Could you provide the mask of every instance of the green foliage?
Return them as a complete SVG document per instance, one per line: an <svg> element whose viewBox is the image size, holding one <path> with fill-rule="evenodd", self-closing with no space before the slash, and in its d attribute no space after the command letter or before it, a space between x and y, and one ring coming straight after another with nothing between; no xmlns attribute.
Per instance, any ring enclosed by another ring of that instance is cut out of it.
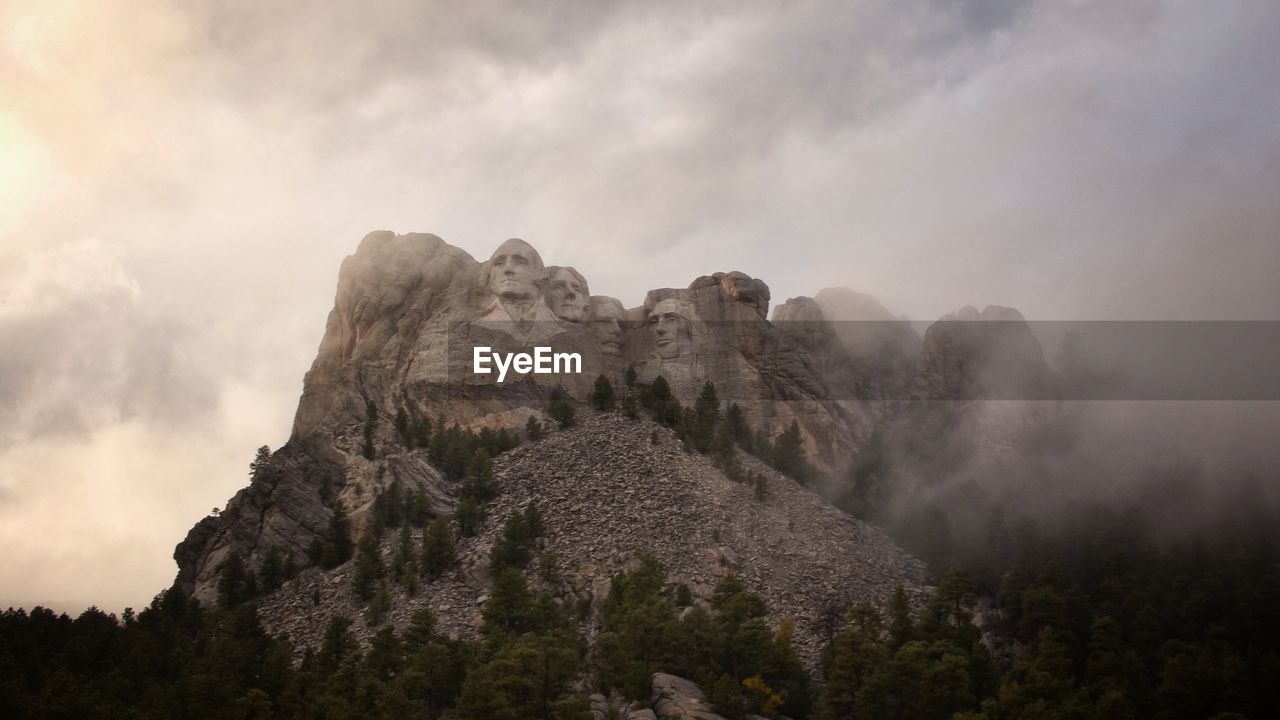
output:
<svg viewBox="0 0 1280 720"><path fill-rule="evenodd" d="M534 442L542 439L545 434L545 430L541 422L535 416L530 416L526 424L526 436L529 441Z"/></svg>
<svg viewBox="0 0 1280 720"><path fill-rule="evenodd" d="M478 433L453 425L447 424L442 416L437 422L430 442L429 455L432 462L451 480L460 480L468 473L470 466L478 451L482 449L492 458L519 445L519 439L511 432L504 430L496 432L487 428Z"/></svg>
<svg viewBox="0 0 1280 720"><path fill-rule="evenodd" d="M624 374L624 382L629 389L635 386L637 379L637 373L634 366L629 364Z"/></svg>
<svg viewBox="0 0 1280 720"><path fill-rule="evenodd" d="M528 565L532 554L532 543L543 531L540 513L535 505L530 505L525 511L512 513L505 522L502 533L491 548L489 571L496 576L507 568L522 569Z"/></svg>
<svg viewBox="0 0 1280 720"><path fill-rule="evenodd" d="M693 603L686 586L677 586L674 601L666 590L666 574L655 560L645 557L638 568L616 575L602 609L604 628L598 637L592 671L602 688L617 690L630 698L647 698L649 680L653 672L666 671L696 680L719 704L716 711L736 716L750 712L780 712L794 718L805 718L809 712L808 677L791 648L791 624L786 620L776 634L765 623L765 603L730 576L716 586L710 614L695 604L681 620L677 616L677 608Z"/></svg>
<svg viewBox="0 0 1280 720"><path fill-rule="evenodd" d="M264 592L270 592L278 588L290 575L289 566L278 547L273 547L266 553L258 574L260 588Z"/></svg>
<svg viewBox="0 0 1280 720"><path fill-rule="evenodd" d="M316 652L307 652L300 666L293 665L289 643L266 636L250 604L224 610L205 610L171 589L136 616L127 610L124 623L93 608L74 620L41 608L0 612L0 708L7 719L80 718L95 720L124 717L217 720L225 718L369 718L438 717L456 705L469 669L479 665L473 644L448 639L436 631L433 617L425 610L415 614L402 635L385 626L372 636L367 653L361 653L347 617L332 617ZM547 641L547 650L564 646Z"/></svg>
<svg viewBox="0 0 1280 720"><path fill-rule="evenodd" d="M375 495L372 511L373 520L379 528L392 528L399 527L404 523L406 511L405 497L398 479Z"/></svg>
<svg viewBox="0 0 1280 720"><path fill-rule="evenodd" d="M435 518L425 531L423 537L422 569L425 575L431 579L438 578L456 562L456 551L453 531L448 521L444 518ZM459 516L463 515L460 509Z"/></svg>
<svg viewBox="0 0 1280 720"><path fill-rule="evenodd" d="M363 532L357 546L353 576L353 589L358 598L367 602L373 597L377 584L386 574L381 552L379 531L375 523L369 523Z"/></svg>
<svg viewBox="0 0 1280 720"><path fill-rule="evenodd" d="M383 578L378 580L376 589L373 593L365 612L366 623L371 627L382 624L391 608L392 600L386 580Z"/></svg>
<svg viewBox="0 0 1280 720"><path fill-rule="evenodd" d="M416 592L419 570L418 562L409 527L405 525L400 530L396 553L393 558L391 568L391 575L396 584L404 588L411 595Z"/></svg>
<svg viewBox="0 0 1280 720"><path fill-rule="evenodd" d="M578 672L579 656L575 639L567 632L540 635L525 634L505 644L488 660L467 676L457 708L457 716L464 720L525 720L529 718L544 718L550 720L589 720L591 716L587 702L568 694L568 685Z"/></svg>
<svg viewBox="0 0 1280 720"><path fill-rule="evenodd" d="M250 477L252 481L256 481L265 475L270 466L271 454L269 446L263 445L256 452L254 460L250 464Z"/></svg>
<svg viewBox="0 0 1280 720"><path fill-rule="evenodd" d="M768 497L768 487L766 478L760 473L754 472L751 474L754 497L757 501L765 501Z"/></svg>
<svg viewBox="0 0 1280 720"><path fill-rule="evenodd" d="M679 400L675 398L665 377L660 375L651 383L641 389L639 402L641 406L657 422L668 427L674 427L679 424L683 416L684 412Z"/></svg>
<svg viewBox="0 0 1280 720"><path fill-rule="evenodd" d="M741 407L735 402L731 402L726 410L725 422L736 444L740 447L749 452L753 451L753 435L749 424Z"/></svg>
<svg viewBox="0 0 1280 720"><path fill-rule="evenodd" d="M772 466L783 474L803 483L809 480L812 472L806 461L798 422L793 420L784 433L779 436L773 448L772 459Z"/></svg>
<svg viewBox="0 0 1280 720"><path fill-rule="evenodd" d="M590 401L595 410L602 411L606 411L613 410L615 406L615 398L614 389L608 378L603 375L599 375L595 381L592 393L590 395Z"/></svg>
<svg viewBox="0 0 1280 720"><path fill-rule="evenodd" d="M572 426L576 419L576 411L563 390L558 387L552 390L548 406L548 413L558 424L562 430Z"/></svg>
<svg viewBox="0 0 1280 720"><path fill-rule="evenodd" d="M256 594L256 580L253 573L247 568L243 558L239 553L233 550L228 555L221 567L218 589L218 597L220 606L226 608L234 607L246 601Z"/></svg>
<svg viewBox="0 0 1280 720"><path fill-rule="evenodd" d="M460 495L462 499L472 499L485 504L497 495L498 489L494 479L491 460L488 451L483 448L477 448L467 466L466 479L460 489Z"/></svg>
<svg viewBox="0 0 1280 720"><path fill-rule="evenodd" d="M458 525L458 532L461 537L470 537L474 535L484 517L483 503L474 498L464 498L458 505L454 518Z"/></svg>
<svg viewBox="0 0 1280 720"><path fill-rule="evenodd" d="M629 392L623 399L621 403L621 407L624 417L634 420L639 418L638 405L634 395Z"/></svg>
<svg viewBox="0 0 1280 720"><path fill-rule="evenodd" d="M692 420L686 430L695 449L699 452L704 454L710 451L713 437L715 433L716 426L720 419L718 395L713 384L708 381L704 385L694 404Z"/></svg>
<svg viewBox="0 0 1280 720"><path fill-rule="evenodd" d="M1065 516L1052 536L1024 527L1000 563L978 563L982 576L952 570L939 582L933 600L912 620L907 596L900 588L889 602L889 627L883 628L869 605L856 610L824 655L828 680L820 703L828 717L904 717L1012 720L1023 718L1141 718L1272 717L1280 710L1280 693L1273 690L1280 681L1280 551L1273 541L1244 546L1155 545L1131 514L1092 507L1078 517ZM1022 643L1010 667L997 668L971 623L974 599L978 594L997 595L1003 607L1007 633Z"/></svg>
<svg viewBox="0 0 1280 720"><path fill-rule="evenodd" d="M431 421L425 416L419 416L412 422L409 437L410 443L407 445L412 448L428 448L430 443L431 433Z"/></svg>
<svg viewBox="0 0 1280 720"><path fill-rule="evenodd" d="M560 606L548 597L532 592L523 573L511 568L506 568L497 575L493 590L482 609L482 616L486 622L481 632L493 643L500 644L514 637L527 633L540 634L568 630L568 625Z"/></svg>
<svg viewBox="0 0 1280 720"><path fill-rule="evenodd" d="M329 516L329 527L325 531L324 538L320 545L319 559L321 568L332 569L351 559L351 527L347 520L347 508L342 506L342 501L338 500L333 503L333 514Z"/></svg>
<svg viewBox="0 0 1280 720"><path fill-rule="evenodd" d="M967 617L962 625L944 626L924 618L918 625L912 623L905 591L899 586L891 603L891 620L887 631L875 609L865 602L851 610L848 623L823 655L828 682L819 704L827 717L951 718L958 713L977 712L980 694L992 691L988 681L990 658ZM940 588L933 605L937 608L947 608L949 612L963 612L952 605L964 583L958 574L951 579L951 589Z"/></svg>

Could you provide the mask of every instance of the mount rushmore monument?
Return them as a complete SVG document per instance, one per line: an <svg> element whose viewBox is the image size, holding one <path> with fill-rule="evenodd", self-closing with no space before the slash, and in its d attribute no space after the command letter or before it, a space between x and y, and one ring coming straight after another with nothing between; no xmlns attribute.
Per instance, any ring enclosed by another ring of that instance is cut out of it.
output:
<svg viewBox="0 0 1280 720"><path fill-rule="evenodd" d="M373 232L341 265L336 296L315 361L307 373L289 441L255 466L252 481L217 512L199 521L175 550L178 590L209 606L218 602L220 580L232 559L259 574L271 564L278 581L261 601L265 625L310 645L332 614L359 612L348 588L349 564L325 564L316 551L334 533L335 517L346 515L350 542L361 533L381 494L394 487L415 495L431 517L455 517L463 494L463 481L421 442L406 440L406 425L518 435L533 418L545 423L549 397L556 388L584 405L600 375L625 393L630 380L642 388L662 377L680 403L690 407L709 381L725 407L734 402L749 426L766 439L796 433L812 469L839 479L868 441L911 397L952 398L965 387L969 351L955 323L932 325L923 338L871 298L845 289L829 289L775 306L766 282L734 270L696 277L685 287L650 290L636 308L591 290L589 279L571 265L549 265L528 241L507 239L483 262L434 235ZM654 555L700 598L708 597L715 579L733 571L783 615L795 618L802 654L812 662L832 611L859 600L882 601L897 583L919 592L924 568L878 530L838 510L813 491L745 454L741 461L767 490L763 495L732 479L706 456L681 452L677 435L654 423L601 412L579 426L501 454L493 460L493 477L501 491L473 534L459 539L457 567L418 596L395 600L394 623L425 602L454 634L474 633L479 605L493 586L484 562L500 531L502 513L538 503L548 528L548 549L567 563L562 584L549 590L567 601L598 608L613 574L643 555ZM525 353L537 345L581 356L581 373L474 373L474 348ZM1011 322L1012 341L1038 368L1044 361L1016 310L963 311L957 320L995 313Z"/></svg>
<svg viewBox="0 0 1280 720"><path fill-rule="evenodd" d="M859 375L858 364L815 309L806 316L795 309L800 298L775 311L776 324L767 319L771 295L765 282L735 271L697 277L687 288L651 290L639 307L627 308L616 298L591 294L589 279L573 267L547 265L535 247L520 239L505 240L483 263L433 235L380 232L369 234L342 267L336 301L316 361L307 376L292 435L297 442L363 421L370 399L390 415L401 405L415 415L442 416L477 427L519 428L542 407L545 391L558 385L577 400L584 400L599 374L620 386L629 367L643 384L663 375L680 401L690 404L707 381L714 383L721 396L739 403L752 425L775 435L797 420L814 463L829 470L836 468L870 428L866 401L877 393L873 380ZM511 373L500 384L495 376L473 373L473 349L479 345L503 352L525 351L537 344L582 356L582 373L549 376Z"/></svg>

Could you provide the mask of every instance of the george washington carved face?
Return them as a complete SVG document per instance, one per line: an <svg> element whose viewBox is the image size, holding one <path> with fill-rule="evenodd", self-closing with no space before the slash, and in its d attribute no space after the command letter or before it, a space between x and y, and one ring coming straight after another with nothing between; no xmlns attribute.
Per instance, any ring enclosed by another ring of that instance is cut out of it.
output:
<svg viewBox="0 0 1280 720"><path fill-rule="evenodd" d="M574 269L569 267L552 266L545 268L538 283L542 288L546 304L557 318L570 322L581 323L587 319L589 291L584 277Z"/></svg>
<svg viewBox="0 0 1280 720"><path fill-rule="evenodd" d="M530 300L538 294L537 282L543 270L543 261L535 249L525 241L518 239L510 239L503 243L494 253L484 268L481 280L491 291L505 302L517 302Z"/></svg>

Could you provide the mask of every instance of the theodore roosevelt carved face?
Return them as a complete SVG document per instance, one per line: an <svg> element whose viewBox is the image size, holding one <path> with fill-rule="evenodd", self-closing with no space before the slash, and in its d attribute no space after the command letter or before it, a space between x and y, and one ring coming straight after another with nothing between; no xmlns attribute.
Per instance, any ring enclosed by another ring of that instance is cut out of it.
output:
<svg viewBox="0 0 1280 720"><path fill-rule="evenodd" d="M602 351L606 355L616 356L621 354L621 345L623 334L621 323L625 317L625 311L619 301L613 298L604 296L590 297L591 313L591 328Z"/></svg>

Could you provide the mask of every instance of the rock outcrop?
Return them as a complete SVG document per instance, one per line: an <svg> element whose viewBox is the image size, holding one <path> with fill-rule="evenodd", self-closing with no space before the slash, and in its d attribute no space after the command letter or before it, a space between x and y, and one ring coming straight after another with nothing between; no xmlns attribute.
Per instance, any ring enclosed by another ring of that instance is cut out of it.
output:
<svg viewBox="0 0 1280 720"><path fill-rule="evenodd" d="M1053 399L1053 379L1041 347L1023 316L1015 309L990 305L980 312L970 305L937 320L927 329L917 364L914 393L919 397L931 400L1030 400Z"/></svg>
<svg viewBox="0 0 1280 720"><path fill-rule="evenodd" d="M201 521L174 553L180 565L178 585L206 603L215 596L219 569L233 548L255 567L274 549L296 568L310 564L306 552L325 526L335 501L340 499L358 524L373 496L394 479L428 494L437 508L447 510L453 500L426 459L400 452L394 419L402 409L411 418L444 419L473 428L522 428L530 417L540 416L549 389L562 386L573 399L584 400L598 374L620 386L628 366L638 371L643 382L664 375L682 403L691 404L706 381L714 382L722 398L739 403L751 425L773 436L797 421L811 462L821 470L836 471L870 430L871 416L849 398L859 390L856 368L832 345L819 357L766 319L771 294L765 282L735 271L699 277L687 288L651 291L641 306L627 310L614 298L590 295L589 280L571 266L546 266L535 248L521 240L507 240L483 263L434 235L373 232L341 266L336 297L316 359L306 376L289 443L273 457L270 474L233 498L221 516ZM572 374L511 373L505 380L472 372L473 348L484 345L500 353L527 350L537 344L579 354L583 372ZM374 445L385 449L376 463L363 457L364 431L371 410Z"/></svg>
<svg viewBox="0 0 1280 720"><path fill-rule="evenodd" d="M841 289L789 300L770 314L769 286L738 271L700 276L687 287L651 290L637 308L591 292L587 278L570 266L547 266L534 248L522 240L506 240L484 263L433 235L374 232L343 262L335 300L315 362L307 375L290 439L220 513L200 521L176 549L177 587L207 605L216 601L222 566L234 551L255 571L274 555L293 571L292 580L260 600L264 624L304 645L314 644L330 615L359 616L347 564L327 571L315 566L315 550L340 502L350 516L352 538L359 534L376 495L393 483L425 497L432 513L449 516L457 503L458 487L397 429L397 420L457 423L473 429L513 429L541 416L550 390L559 386L581 403L600 374L620 388L632 368L642 384L663 376L681 401L690 406L706 382L714 383L722 400L738 403L751 425L771 436L796 422L810 461L836 478L895 403L885 401L904 387L930 400L986 391L970 371L995 356L1012 356L1028 382L1040 382L1048 371L1022 317L1003 309L959 313L920 338L868 296ZM768 602L775 619L794 617L796 649L810 665L852 601L883 602L899 583L919 593L925 569L878 531L840 512L810 491L743 454L744 466L767 477L768 499L756 500L748 487L732 482L704 456L687 454L670 431L614 414L589 414L578 427L499 456L494 465L503 489L478 535L461 542L458 571L394 602L390 622L401 625L416 606L431 607L451 635L473 636L490 582L485 564L501 520L509 513L536 502L548 524L544 548L562 558L564 582L546 589L566 599L599 605L613 575L645 554L656 556L698 598L705 598L718 578L732 572ZM474 346L507 353L543 345L581 357L582 373L487 375L471 372ZM975 339L953 328L972 314L981 320L1014 320Z"/></svg>

